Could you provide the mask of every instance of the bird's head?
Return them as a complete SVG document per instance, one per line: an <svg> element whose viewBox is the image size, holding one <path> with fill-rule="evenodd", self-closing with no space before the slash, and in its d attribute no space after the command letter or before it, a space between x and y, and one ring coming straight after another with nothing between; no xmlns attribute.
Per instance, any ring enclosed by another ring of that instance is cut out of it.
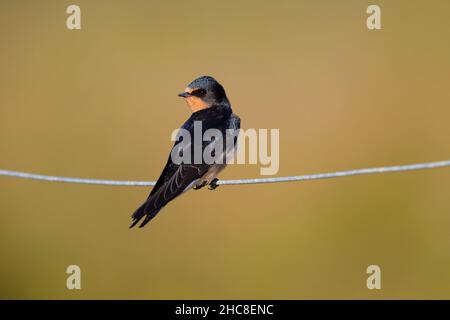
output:
<svg viewBox="0 0 450 320"><path fill-rule="evenodd" d="M179 96L184 98L189 108L194 112L211 107L212 105L219 104L228 104L228 100L226 96L224 88L213 78L209 76L201 76L190 83L187 87L184 92L179 94Z"/></svg>

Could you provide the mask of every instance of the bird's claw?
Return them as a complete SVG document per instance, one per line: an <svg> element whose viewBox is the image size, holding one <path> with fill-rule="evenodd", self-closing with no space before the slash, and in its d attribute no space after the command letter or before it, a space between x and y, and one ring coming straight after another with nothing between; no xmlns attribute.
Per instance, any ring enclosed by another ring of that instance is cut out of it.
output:
<svg viewBox="0 0 450 320"><path fill-rule="evenodd" d="M194 190L198 190L204 187L205 185L206 187L207 181L203 181L202 183L198 185L194 185L193 188Z"/></svg>
<svg viewBox="0 0 450 320"><path fill-rule="evenodd" d="M208 186L208 189L211 190L215 190L218 186L217 181L218 183L218 179L216 178L214 178L210 183Z"/></svg>

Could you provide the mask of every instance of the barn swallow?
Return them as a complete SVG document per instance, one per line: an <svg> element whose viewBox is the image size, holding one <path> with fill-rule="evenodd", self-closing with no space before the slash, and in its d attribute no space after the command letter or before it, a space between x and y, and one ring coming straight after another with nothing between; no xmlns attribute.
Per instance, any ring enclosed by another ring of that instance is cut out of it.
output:
<svg viewBox="0 0 450 320"><path fill-rule="evenodd" d="M203 159L198 163L174 163L171 156L174 149L181 140L177 140L173 147L168 160L160 176L147 199L132 215L133 220L130 228L135 226L140 220L145 218L139 227L145 226L149 221L153 219L166 204L191 188L198 190L205 186L212 190L216 189L218 180L216 176L226 167L226 161L215 163L206 163ZM224 89L215 79L209 76L202 76L191 82L184 91L178 95L185 100L192 113L188 119L180 128L187 130L193 137L194 133L194 122L201 122L202 133L209 129L217 129L224 134L228 129L239 133L240 125L240 118L232 112L231 106ZM201 151L216 141L214 140L207 142L201 140ZM190 151L195 149L195 139L192 139ZM237 137L232 143L232 150L236 145ZM231 151L227 149L223 154Z"/></svg>

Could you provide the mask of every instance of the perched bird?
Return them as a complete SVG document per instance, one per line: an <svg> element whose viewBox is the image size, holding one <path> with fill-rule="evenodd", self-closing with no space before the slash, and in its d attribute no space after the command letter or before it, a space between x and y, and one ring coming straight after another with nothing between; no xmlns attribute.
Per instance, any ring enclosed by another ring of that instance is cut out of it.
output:
<svg viewBox="0 0 450 320"><path fill-rule="evenodd" d="M168 160L160 176L145 202L132 214L133 221L130 228L135 226L140 220L145 218L139 227L145 226L169 202L191 188L198 190L207 185L209 189L214 190L217 186L217 174L226 167L226 161L210 163L204 161L203 156L200 162L181 163L173 162L172 153L183 139L178 139L174 145ZM240 127L240 118L232 112L231 106L224 89L215 79L209 76L202 76L191 82L179 96L184 98L192 113L188 120L180 127L194 136L194 123L201 123L202 134L209 129L218 129L225 137L227 130L238 134ZM202 151L206 148L214 147L215 139L207 141L192 139L191 146L188 151L193 155L195 149ZM237 135L233 139L231 149L222 141L223 148L217 158L230 156L228 155L233 152L236 145Z"/></svg>

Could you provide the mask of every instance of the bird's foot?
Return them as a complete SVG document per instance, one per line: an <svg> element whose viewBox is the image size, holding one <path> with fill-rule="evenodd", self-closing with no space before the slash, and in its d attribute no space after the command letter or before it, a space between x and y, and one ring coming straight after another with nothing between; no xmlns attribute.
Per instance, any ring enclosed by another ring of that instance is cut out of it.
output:
<svg viewBox="0 0 450 320"><path fill-rule="evenodd" d="M210 183L208 186L208 189L211 190L215 190L219 185L217 184L218 180L217 178L214 178Z"/></svg>
<svg viewBox="0 0 450 320"><path fill-rule="evenodd" d="M198 190L202 188L207 185L207 181L202 181L202 182L201 184L197 184L193 186L194 191L195 190Z"/></svg>

